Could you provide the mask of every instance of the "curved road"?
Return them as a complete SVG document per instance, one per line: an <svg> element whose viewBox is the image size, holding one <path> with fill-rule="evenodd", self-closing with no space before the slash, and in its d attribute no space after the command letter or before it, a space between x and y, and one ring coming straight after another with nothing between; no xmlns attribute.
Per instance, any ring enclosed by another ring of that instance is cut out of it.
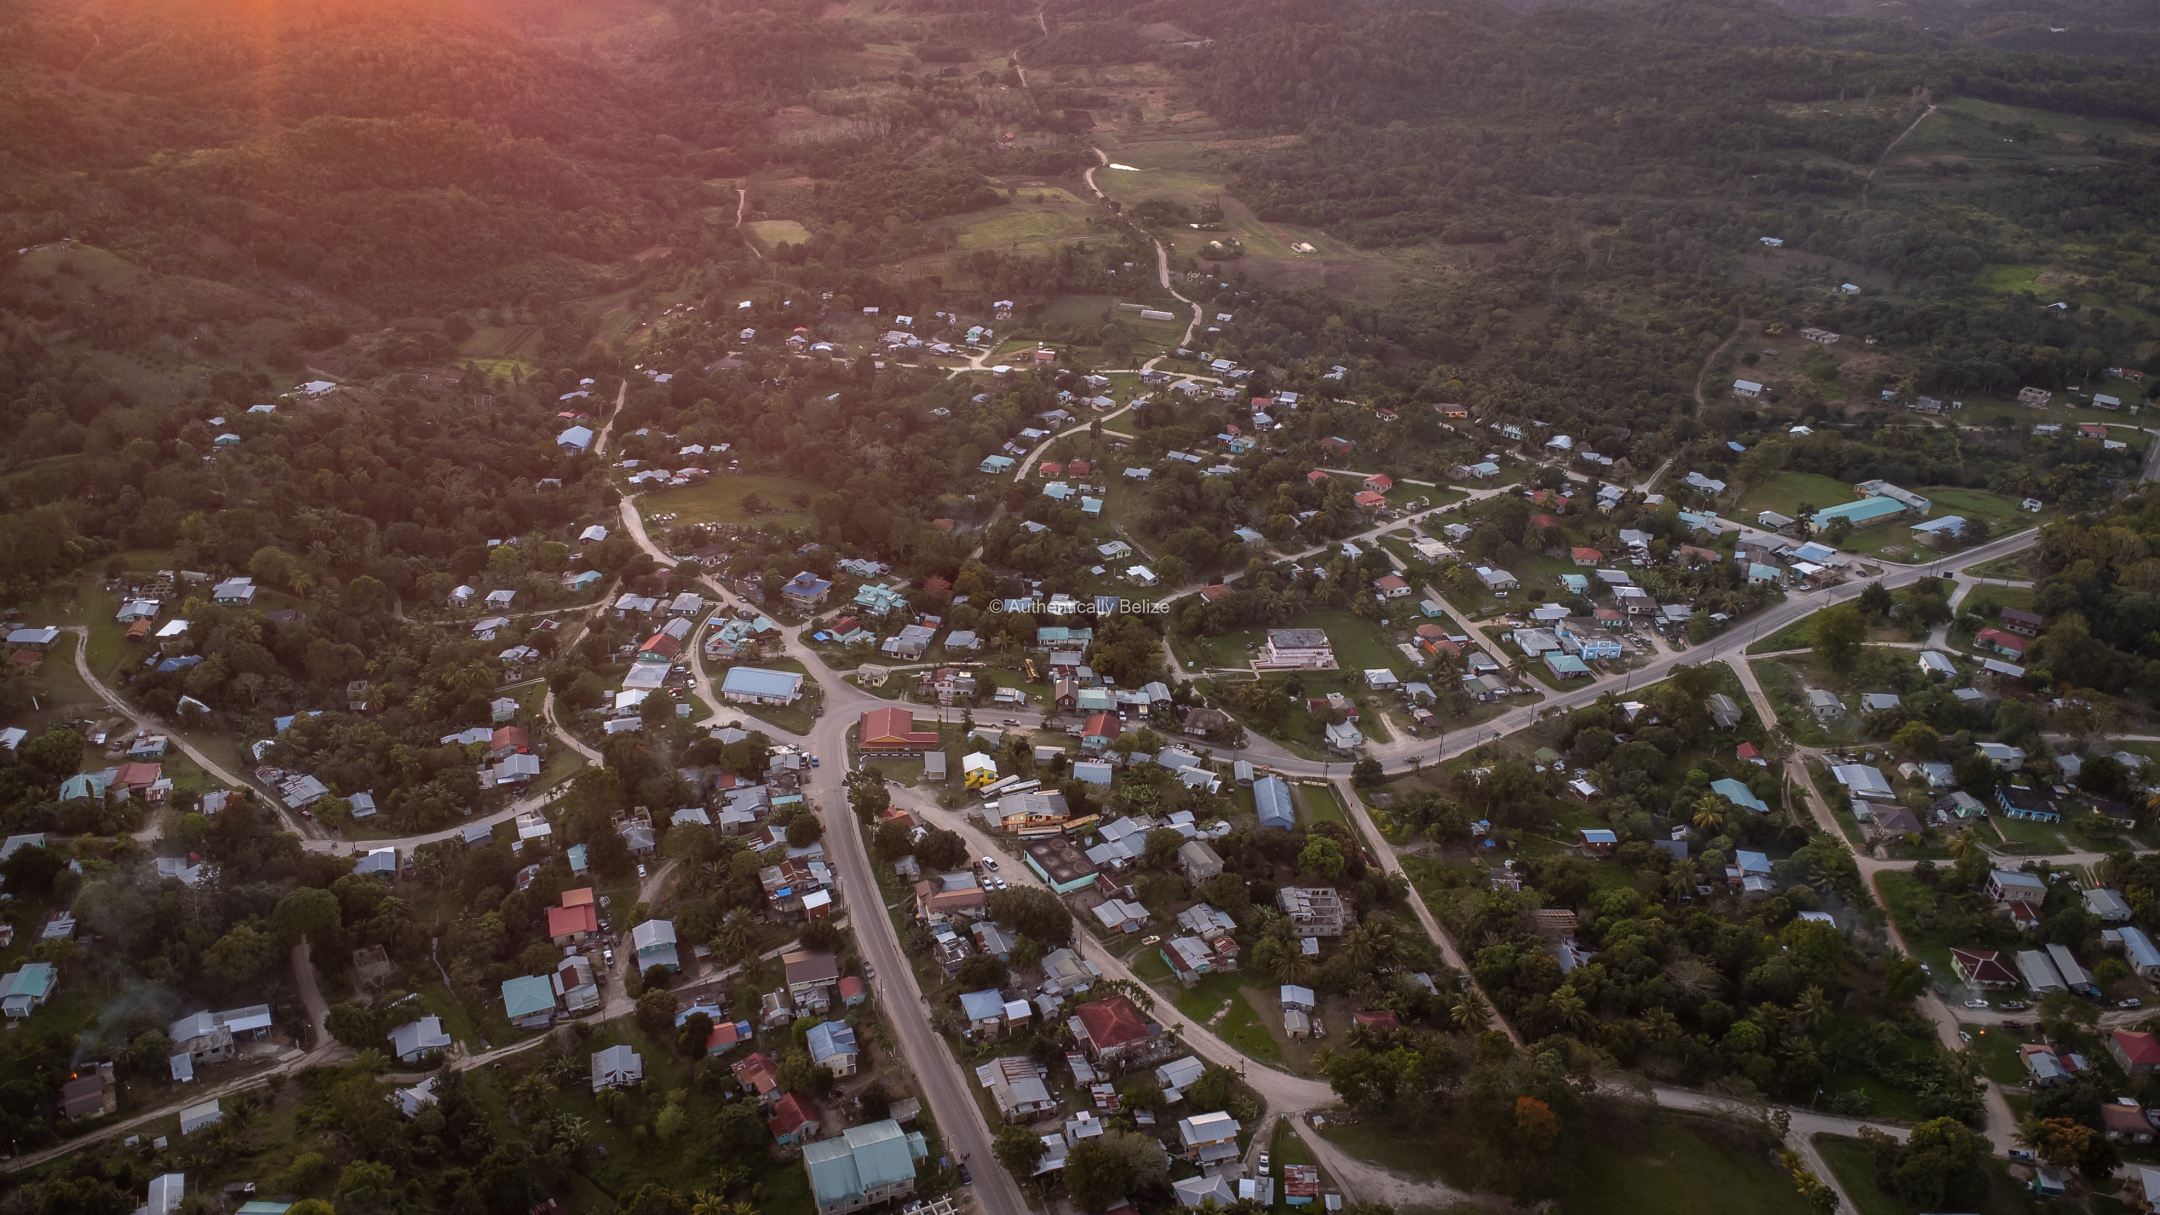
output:
<svg viewBox="0 0 2160 1215"><path fill-rule="evenodd" d="M244 789L263 799L283 821L288 832L306 840L315 834L313 824L294 817L277 794L254 780L252 774L243 777L207 755L180 731L135 708L91 670L86 654L88 631L85 626L64 626L63 631L77 636L73 657L76 674L90 690L104 701L110 710L126 717L140 730L165 735L171 744L213 777L234 789Z"/></svg>

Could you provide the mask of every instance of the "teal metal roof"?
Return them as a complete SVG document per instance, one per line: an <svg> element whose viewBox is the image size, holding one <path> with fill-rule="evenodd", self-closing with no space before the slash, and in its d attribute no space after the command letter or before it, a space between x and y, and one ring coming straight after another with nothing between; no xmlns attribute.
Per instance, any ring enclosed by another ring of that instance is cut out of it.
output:
<svg viewBox="0 0 2160 1215"><path fill-rule="evenodd" d="M1819 510L1810 520L1816 528L1825 527L1840 518L1856 525L1872 522L1906 512L1908 507L1894 499L1886 497L1866 497Z"/></svg>

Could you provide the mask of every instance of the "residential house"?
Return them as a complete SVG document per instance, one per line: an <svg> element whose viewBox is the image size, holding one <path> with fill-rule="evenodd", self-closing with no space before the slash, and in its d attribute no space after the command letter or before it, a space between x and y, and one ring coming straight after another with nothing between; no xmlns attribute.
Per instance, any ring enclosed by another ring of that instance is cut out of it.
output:
<svg viewBox="0 0 2160 1215"><path fill-rule="evenodd" d="M1239 1143L1240 1123L1228 1113L1218 1111L1190 1116L1178 1122L1179 1154L1183 1159L1206 1167L1236 1160L1240 1154Z"/></svg>
<svg viewBox="0 0 2160 1215"><path fill-rule="evenodd" d="M501 982L501 995L506 1017L516 1027L526 1029L544 1028L554 1021L557 1011L554 988L547 976L520 976Z"/></svg>
<svg viewBox="0 0 2160 1215"><path fill-rule="evenodd" d="M1122 935L1130 935L1140 932L1149 923L1150 913L1142 904L1119 897L1111 897L1095 905L1090 911L1105 931Z"/></svg>
<svg viewBox="0 0 2160 1215"><path fill-rule="evenodd" d="M995 988L960 993L958 1001L966 1037L973 1041L1000 1037L1006 1024L1005 1011L1007 1000L1003 993Z"/></svg>
<svg viewBox="0 0 2160 1215"><path fill-rule="evenodd" d="M781 1095L772 1105L767 1118L768 1129L776 1145L784 1149L799 1147L815 1137L822 1127L822 1118L814 1103L796 1093L790 1092Z"/></svg>
<svg viewBox="0 0 2160 1215"><path fill-rule="evenodd" d="M1120 994L1079 1005L1067 1024L1074 1038L1091 1061L1103 1065L1113 1065L1143 1053L1154 1041L1160 1030L1147 1020L1127 995Z"/></svg>
<svg viewBox="0 0 2160 1215"><path fill-rule="evenodd" d="M555 945L580 945L600 931L600 909L590 904L546 909L546 933Z"/></svg>
<svg viewBox="0 0 2160 1215"><path fill-rule="evenodd" d="M2081 897L2085 910L2095 918L2107 924L2116 925L2128 922L2133 918L2132 910L2124 898L2115 890L2104 887L2092 887L2083 891Z"/></svg>
<svg viewBox="0 0 2160 1215"><path fill-rule="evenodd" d="M1991 872L1987 885L1988 894L1999 903L2023 903L2037 906L2045 900L2047 887L2045 882L2034 874L1997 868Z"/></svg>
<svg viewBox="0 0 2160 1215"><path fill-rule="evenodd" d="M2127 1074L2134 1078L2150 1075L2160 1070L2160 1040L2150 1033L2123 1029L2117 1029L2110 1033L2107 1046L2110 1054Z"/></svg>
<svg viewBox="0 0 2160 1215"><path fill-rule="evenodd" d="M800 696L803 676L795 672L737 666L729 669L723 681L721 690L722 698L731 703L776 706L790 705Z"/></svg>
<svg viewBox="0 0 2160 1215"><path fill-rule="evenodd" d="M2144 930L2132 925L2126 924L2111 930L2122 948L2125 959L2134 973L2149 981L2160 977L2160 948ZM2103 939L2108 935L2103 931Z"/></svg>
<svg viewBox="0 0 2160 1215"><path fill-rule="evenodd" d="M2016 955L2016 964L2026 987L2033 995L2038 996L2067 990L2067 985L2047 952L2040 950L2023 950Z"/></svg>
<svg viewBox="0 0 2160 1215"><path fill-rule="evenodd" d="M1350 924L1350 911L1338 891L1329 887L1305 887L1285 886L1277 890L1277 905L1290 920L1294 934L1301 938L1341 937Z"/></svg>
<svg viewBox="0 0 2160 1215"><path fill-rule="evenodd" d="M632 944L636 954L636 965L640 972L648 971L654 967L660 967L670 972L680 971L681 966L678 953L676 932L673 923L667 920L648 920L633 927L631 935Z"/></svg>
<svg viewBox="0 0 2160 1215"><path fill-rule="evenodd" d="M837 959L831 953L799 950L783 953L782 958L788 996L798 1009L808 1012L824 1012L830 1005L830 989L839 976Z"/></svg>
<svg viewBox="0 0 2160 1215"><path fill-rule="evenodd" d="M2152 1143L2154 1136L2154 1127L2137 1101L2125 1099L2102 1104L2099 1111L2103 1134L2109 1141L2141 1145Z"/></svg>
<svg viewBox="0 0 2160 1215"><path fill-rule="evenodd" d="M113 1065L109 1063L87 1065L62 1086L59 1105L62 1116L70 1122L108 1115L117 1111L117 1087Z"/></svg>
<svg viewBox="0 0 2160 1215"><path fill-rule="evenodd" d="M825 1021L814 1026L806 1033L805 1042L812 1063L826 1067L836 1077L843 1078L854 1075L857 1069L858 1048L854 1028L845 1021Z"/></svg>
<svg viewBox="0 0 2160 1215"><path fill-rule="evenodd" d="M2019 977L2005 961L2001 952L1992 950L1970 950L1955 948L1951 950L1952 967L1964 983L1976 989L1997 990L2013 989L2019 985Z"/></svg>
<svg viewBox="0 0 2160 1215"><path fill-rule="evenodd" d="M898 706L865 711L859 720L857 731L857 748L861 752L917 754L940 746L940 734L934 729L918 729L909 710Z"/></svg>
<svg viewBox="0 0 2160 1215"><path fill-rule="evenodd" d="M625 1044L618 1044L593 1053L590 1057L590 1077L591 1091L596 1093L611 1089L631 1088L641 1084L645 1076L644 1060L635 1049Z"/></svg>
<svg viewBox="0 0 2160 1215"><path fill-rule="evenodd" d="M1294 807L1288 784L1281 776L1269 775L1255 780L1252 785L1258 828L1265 830L1290 831L1295 825Z"/></svg>
<svg viewBox="0 0 2160 1215"><path fill-rule="evenodd" d="M1023 1056L1008 1056L990 1060L974 1069L979 1085L988 1091L993 1103L1006 1123L1031 1121L1058 1110L1061 1103L1049 1089L1041 1068L1033 1059Z"/></svg>
<svg viewBox="0 0 2160 1215"><path fill-rule="evenodd" d="M831 590L832 582L809 571L801 571L781 587L782 598L793 607L803 610L811 609L823 603Z"/></svg>
<svg viewBox="0 0 2160 1215"><path fill-rule="evenodd" d="M1268 630L1266 642L1261 655L1255 658L1253 664L1256 669L1283 670L1336 670L1336 661L1331 644L1324 630L1313 628L1282 628Z"/></svg>
<svg viewBox="0 0 2160 1215"><path fill-rule="evenodd" d="M928 1145L922 1133L905 1131L897 1121L888 1119L849 1128L838 1137L804 1144L802 1154L817 1215L843 1215L902 1198L915 1190L917 1164L928 1156ZM986 1161L983 1167L996 1167Z"/></svg>
<svg viewBox="0 0 2160 1215"><path fill-rule="evenodd" d="M1184 843L1178 850L1178 861L1188 880L1196 886L1224 872L1224 862L1206 841L1195 839Z"/></svg>

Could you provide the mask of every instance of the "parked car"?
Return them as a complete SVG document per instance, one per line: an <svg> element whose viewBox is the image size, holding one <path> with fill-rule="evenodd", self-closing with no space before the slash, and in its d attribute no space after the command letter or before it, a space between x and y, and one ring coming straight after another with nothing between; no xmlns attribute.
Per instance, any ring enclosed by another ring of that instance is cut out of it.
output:
<svg viewBox="0 0 2160 1215"><path fill-rule="evenodd" d="M1964 1001L1964 1007L1968 1009L1985 1009L1989 1007L1988 1003L1985 999L1977 998L1974 998Z"/></svg>
<svg viewBox="0 0 2160 1215"><path fill-rule="evenodd" d="M2121 1009L2138 1009L2142 1007L2142 1003L2141 999L2135 997L2131 997L2117 1001L2116 1008Z"/></svg>

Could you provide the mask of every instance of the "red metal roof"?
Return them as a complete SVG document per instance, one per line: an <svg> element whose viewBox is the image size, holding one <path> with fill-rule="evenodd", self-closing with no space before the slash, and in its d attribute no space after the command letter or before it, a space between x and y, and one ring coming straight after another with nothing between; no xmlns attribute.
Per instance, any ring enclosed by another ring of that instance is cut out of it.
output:
<svg viewBox="0 0 2160 1215"><path fill-rule="evenodd" d="M1077 1006L1076 1014L1097 1049L1112 1049L1145 1040L1149 1034L1149 1025L1132 1001L1124 995L1115 996Z"/></svg>
<svg viewBox="0 0 2160 1215"><path fill-rule="evenodd" d="M596 908L589 903L572 906L560 906L548 908L548 936L555 937L579 933L591 933L598 930Z"/></svg>

